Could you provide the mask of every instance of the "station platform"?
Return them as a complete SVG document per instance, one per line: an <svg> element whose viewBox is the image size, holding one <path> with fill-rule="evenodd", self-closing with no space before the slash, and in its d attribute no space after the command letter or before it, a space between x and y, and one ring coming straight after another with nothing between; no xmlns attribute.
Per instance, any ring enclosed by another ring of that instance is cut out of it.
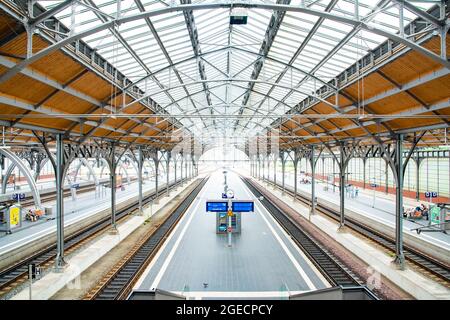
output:
<svg viewBox="0 0 450 320"><path fill-rule="evenodd" d="M46 216L35 222L23 221L23 226L19 229L15 230L10 234L0 233L0 240L0 270L4 264L6 265L11 256L16 256L21 249L40 245L40 242L47 242L49 237L55 237L56 227L56 214L50 216ZM99 215L108 215L111 207L110 198L110 190L108 189L106 193L102 195L95 196L95 191L79 194L75 201L70 197L64 198L64 223L67 234L81 228ZM138 184L136 180L125 186L125 191L116 190L116 205L119 207L131 201L136 201L138 193ZM143 186L143 192L144 196L154 191L156 182L147 180ZM161 194L165 194L165 183L160 183L159 188ZM45 204L55 207L55 201L49 201ZM170 184L174 181L172 177Z"/></svg>
<svg viewBox="0 0 450 320"><path fill-rule="evenodd" d="M374 197L368 192L361 192L360 188L358 197L352 198L346 195L345 200L345 209L353 216L357 215L360 220L367 223L374 227L378 227L387 226L392 232L395 228L395 202L386 197ZM413 221L404 218L403 223L403 229L406 236L405 241L413 245L422 242L426 245L435 247L443 250L443 254L439 255L440 259L450 264L450 235L442 232L423 232L419 234L413 229L428 225L428 221L424 219ZM316 195L318 203L324 203L328 205L333 205L339 211L339 188L335 188L334 193L332 187L328 187L328 191L324 190L325 183L316 182ZM305 184L297 183L298 193L302 193L310 198L311 190L311 184ZM285 189L293 191L294 185L293 176L285 175ZM406 200L405 207L411 206L418 203L413 200ZM281 186L281 174L277 174L277 184ZM273 182L273 175L269 181ZM386 230L378 230L385 232Z"/></svg>
<svg viewBox="0 0 450 320"><path fill-rule="evenodd" d="M232 247L227 246L227 236L215 234L216 218L215 213L206 213L206 200L220 199L223 188L223 176L221 171L216 171L211 176L208 182L174 229L136 284L134 290L142 291L158 289L185 296L190 299L199 299L244 298L249 299L286 298L291 294L301 293L330 287L330 285L268 212L250 192L236 173L228 171L228 187L234 191L235 199L248 200L255 200L255 213L242 213L242 227L241 234L233 234Z"/></svg>
<svg viewBox="0 0 450 320"><path fill-rule="evenodd" d="M313 225L317 227L336 242L347 250L361 261L368 267L362 270L369 275L367 286L377 286L377 282L370 282L376 277L383 276L399 288L416 299L437 300L446 300L450 299L450 289L439 281L439 279L429 274L417 269L414 265L408 265L405 270L399 270L396 266L392 264L393 258L392 254L373 242L360 237L357 233L350 231L343 231L338 229L338 223L321 214L310 214L310 208L302 202L298 201L294 201L293 197L287 193L283 193L281 189L272 187L272 185L257 179L251 178L256 184L266 189L272 195L294 210L295 213L306 219ZM244 176L249 177L248 173L240 172ZM408 240L408 235L404 234L405 242ZM428 249L432 248L428 244Z"/></svg>

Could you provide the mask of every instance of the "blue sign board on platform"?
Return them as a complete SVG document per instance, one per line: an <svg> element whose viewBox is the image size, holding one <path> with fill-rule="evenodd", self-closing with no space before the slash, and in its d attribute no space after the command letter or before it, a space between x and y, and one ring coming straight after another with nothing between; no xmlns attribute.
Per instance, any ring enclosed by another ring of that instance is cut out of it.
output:
<svg viewBox="0 0 450 320"><path fill-rule="evenodd" d="M73 184L72 183L71 188L78 189L79 189L79 184Z"/></svg>
<svg viewBox="0 0 450 320"><path fill-rule="evenodd" d="M428 198L434 198L438 197L438 193L436 192L431 192L427 191L429 192L425 192L425 197Z"/></svg>
<svg viewBox="0 0 450 320"><path fill-rule="evenodd" d="M17 200L21 199L19 200L24 200L25 198L25 194L23 193L16 193L12 195L12 199L17 201Z"/></svg>
<svg viewBox="0 0 450 320"><path fill-rule="evenodd" d="M254 202L252 201L233 201L232 204L232 211L235 212L254 212Z"/></svg>
<svg viewBox="0 0 450 320"><path fill-rule="evenodd" d="M209 212L227 212L228 207L228 203L225 201L207 201L206 204L206 211Z"/></svg>

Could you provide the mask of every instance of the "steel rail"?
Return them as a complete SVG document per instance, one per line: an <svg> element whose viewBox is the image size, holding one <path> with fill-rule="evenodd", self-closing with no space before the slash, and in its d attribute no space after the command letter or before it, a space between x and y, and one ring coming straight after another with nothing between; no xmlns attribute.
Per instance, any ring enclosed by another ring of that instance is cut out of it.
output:
<svg viewBox="0 0 450 320"><path fill-rule="evenodd" d="M435 275L444 281L447 287L450 287L450 266L436 259L409 246L404 245L404 252L406 259L423 269ZM395 253L395 241L388 236L368 226L346 216L345 221L345 225L349 228L389 250ZM317 203L316 210L337 221L339 220L339 214L338 212L323 205L324 204ZM306 196L297 193L297 198L302 202L308 206L310 206L311 202ZM285 187L285 192L293 197L294 193L291 188ZM274 185L272 181L264 179L271 184ZM276 184L276 188L282 188L280 185Z"/></svg>
<svg viewBox="0 0 450 320"><path fill-rule="evenodd" d="M9 267L0 271L0 296L7 294L12 288L20 284L20 279L26 278L28 271L28 265L30 264L43 265L53 260L56 256L56 242L53 244L40 250ZM100 233L110 227L110 216L106 216L100 220L80 230L74 234L66 238L64 241L65 250L68 250ZM116 219L119 221L139 208L139 203L137 201L127 205L117 212ZM156 198L155 191L143 198L143 203L144 205L150 202ZM169 184L172 188L182 182L180 180L176 183ZM159 197L164 195L163 193L159 193Z"/></svg>
<svg viewBox="0 0 450 320"><path fill-rule="evenodd" d="M287 232L311 261L331 284L338 286L347 287L361 286L362 284L359 278L334 255L322 244L318 241L299 224L289 217L287 213L271 200L266 197L264 191L251 182L250 179L241 177L242 180L254 195L255 197L259 198L261 203Z"/></svg>
<svg viewBox="0 0 450 320"><path fill-rule="evenodd" d="M209 176L199 180L197 185L172 211L159 226L156 230L151 232L145 236L144 240L134 248L124 261L119 262L117 269L103 279L98 287L94 288L85 298L87 300L122 300L127 298L136 282L152 259L167 237L190 206L206 183Z"/></svg>

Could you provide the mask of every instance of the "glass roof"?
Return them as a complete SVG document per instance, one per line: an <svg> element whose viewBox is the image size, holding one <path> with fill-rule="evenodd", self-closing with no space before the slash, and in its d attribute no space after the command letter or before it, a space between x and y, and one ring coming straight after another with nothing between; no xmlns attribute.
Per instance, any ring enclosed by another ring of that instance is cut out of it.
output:
<svg viewBox="0 0 450 320"><path fill-rule="evenodd" d="M308 14L289 11L282 14L269 10L252 8L247 10L248 22L242 25L230 25L230 8L217 8L207 10L177 11L128 22L94 34L83 39L99 53L195 134L213 136L239 136L255 134L271 124L276 119L354 63L386 39L373 33L356 29L350 25ZM55 16L73 32L81 32L108 20L177 5L180 1L127 0L79 0ZM397 33L399 29L399 9L392 1L359 0L357 13L365 22L392 33ZM355 17L355 0L291 0L290 5L299 6L303 1L308 8L350 18ZM430 1L413 1L413 5L425 10L434 4ZM37 1L49 10L62 1ZM418 16L405 9L404 14L405 25ZM286 3L290 1L253 0L248 2L265 4ZM191 3L215 3L228 1L194 0ZM266 37L266 33L271 33L277 28L276 19L280 22L274 38ZM226 117L222 115L243 115L239 117ZM186 5L189 1L180 2ZM224 117L212 118L219 115Z"/></svg>

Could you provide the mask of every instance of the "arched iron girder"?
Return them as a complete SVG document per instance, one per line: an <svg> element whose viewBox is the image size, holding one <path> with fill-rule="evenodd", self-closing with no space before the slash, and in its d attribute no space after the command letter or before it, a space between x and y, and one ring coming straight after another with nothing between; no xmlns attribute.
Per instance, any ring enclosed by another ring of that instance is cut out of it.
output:
<svg viewBox="0 0 450 320"><path fill-rule="evenodd" d="M1 149L0 147L0 154L4 155L7 158L19 168L19 169L24 175L27 181L31 191L34 201L36 207L41 208L42 205L41 202L40 194L37 187L36 183L32 174L18 156L12 152L6 149Z"/></svg>

